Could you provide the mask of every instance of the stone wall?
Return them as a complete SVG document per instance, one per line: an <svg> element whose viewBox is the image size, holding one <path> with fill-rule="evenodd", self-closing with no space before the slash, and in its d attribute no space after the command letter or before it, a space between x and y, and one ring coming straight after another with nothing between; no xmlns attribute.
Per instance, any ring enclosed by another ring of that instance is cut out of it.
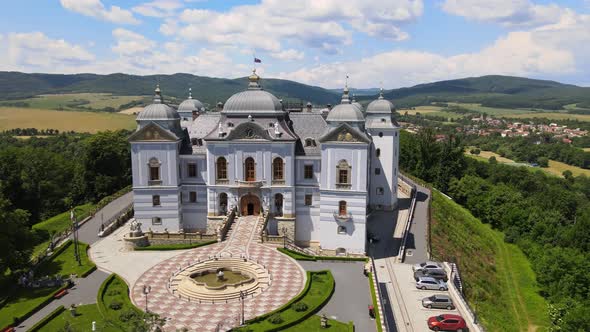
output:
<svg viewBox="0 0 590 332"><path fill-rule="evenodd" d="M206 242L210 241L217 240L217 234L187 233L165 233L167 232L162 233L146 232L147 238L151 246L152 245L182 244L189 244L193 243Z"/></svg>
<svg viewBox="0 0 590 332"><path fill-rule="evenodd" d="M412 186L406 182L401 178L398 179L401 181L398 181L398 187L399 191L400 191L409 197L410 195L411 197L412 190Z"/></svg>
<svg viewBox="0 0 590 332"><path fill-rule="evenodd" d="M295 220L293 219L277 219L278 231L278 235L283 236L285 236L290 239L295 239Z"/></svg>

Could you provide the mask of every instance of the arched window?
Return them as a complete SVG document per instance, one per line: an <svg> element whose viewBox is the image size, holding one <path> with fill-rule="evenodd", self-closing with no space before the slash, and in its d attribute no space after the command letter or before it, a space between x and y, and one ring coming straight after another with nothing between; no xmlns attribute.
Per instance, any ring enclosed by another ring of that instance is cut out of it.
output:
<svg viewBox="0 0 590 332"><path fill-rule="evenodd" d="M349 189L351 186L350 177L351 167L347 162L346 160L342 160L338 163L337 168L337 176L336 187L342 189Z"/></svg>
<svg viewBox="0 0 590 332"><path fill-rule="evenodd" d="M378 135L379 137L383 137L383 132L379 132Z"/></svg>
<svg viewBox="0 0 590 332"><path fill-rule="evenodd" d="M306 140L305 138L305 146L307 147L311 147L313 144L313 140L311 138L307 138Z"/></svg>
<svg viewBox="0 0 590 332"><path fill-rule="evenodd" d="M226 180L227 178L227 162L225 158L220 156L217 160L216 165L216 172L217 170L216 176L218 180Z"/></svg>
<svg viewBox="0 0 590 332"><path fill-rule="evenodd" d="M381 153L380 148L377 148L376 151L376 157L379 158Z"/></svg>
<svg viewBox="0 0 590 332"><path fill-rule="evenodd" d="M279 157L278 157L273 160L273 180L284 180L284 168L283 159Z"/></svg>
<svg viewBox="0 0 590 332"><path fill-rule="evenodd" d="M339 209L338 211L340 216L346 216L347 214L347 205L346 201L340 201L339 204Z"/></svg>
<svg viewBox="0 0 590 332"><path fill-rule="evenodd" d="M227 211L228 197L226 193L221 193L219 196L219 212L222 216L223 215L227 214Z"/></svg>
<svg viewBox="0 0 590 332"><path fill-rule="evenodd" d="M345 234L347 233L347 229L346 226L340 225L337 230L338 234Z"/></svg>
<svg viewBox="0 0 590 332"><path fill-rule="evenodd" d="M256 179L255 166L255 162L253 158L252 157L248 157L245 161L245 168L244 166L245 174L245 180L248 181L255 181Z"/></svg>
<svg viewBox="0 0 590 332"><path fill-rule="evenodd" d="M150 183L148 184L157 184L161 183L160 174L160 166L161 164L157 158L151 158L149 161L148 165L149 169L149 179Z"/></svg>
<svg viewBox="0 0 590 332"><path fill-rule="evenodd" d="M283 214L283 195L279 193L278 192L275 196L275 215L278 216L282 216Z"/></svg>

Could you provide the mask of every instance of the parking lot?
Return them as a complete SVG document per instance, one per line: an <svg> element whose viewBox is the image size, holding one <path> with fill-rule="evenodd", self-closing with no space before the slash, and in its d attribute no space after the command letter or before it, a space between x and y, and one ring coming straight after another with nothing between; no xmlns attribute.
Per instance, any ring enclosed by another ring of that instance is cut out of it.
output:
<svg viewBox="0 0 590 332"><path fill-rule="evenodd" d="M376 268L391 276L391 280L378 280L387 284L388 291L399 332L406 331L415 331L417 332L428 331L427 318L441 314L457 314L462 316L466 321L468 325L469 331L476 331L471 324L471 320L458 296L454 289L447 291L421 290L416 288L411 264L395 263L389 259L380 260ZM422 306L422 299L435 294L443 294L451 297L456 308L455 310L435 309L429 309ZM447 286L452 287L450 281Z"/></svg>

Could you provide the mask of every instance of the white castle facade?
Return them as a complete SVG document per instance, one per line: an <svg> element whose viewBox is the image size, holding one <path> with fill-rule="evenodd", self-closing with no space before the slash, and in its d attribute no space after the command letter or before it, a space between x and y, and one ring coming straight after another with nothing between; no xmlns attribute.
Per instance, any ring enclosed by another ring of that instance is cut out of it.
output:
<svg viewBox="0 0 590 332"><path fill-rule="evenodd" d="M233 95L216 111L206 111L201 103L190 96L175 109L165 104L157 87L153 104L146 106L137 118L138 129L130 138L131 148L135 218L154 232L214 232L229 209L236 206L239 215L257 215L265 211L270 214L268 232L293 238L297 244L340 254L362 254L366 252L367 233L366 224L371 211L380 210L390 211L397 208L397 189L399 146L399 127L393 117L394 105L382 97L370 103L364 113L361 105L350 100L348 88L344 89L341 103L330 109L316 110L310 104L300 112L287 112L277 97L262 89L259 76L255 72L250 76L248 89Z"/></svg>

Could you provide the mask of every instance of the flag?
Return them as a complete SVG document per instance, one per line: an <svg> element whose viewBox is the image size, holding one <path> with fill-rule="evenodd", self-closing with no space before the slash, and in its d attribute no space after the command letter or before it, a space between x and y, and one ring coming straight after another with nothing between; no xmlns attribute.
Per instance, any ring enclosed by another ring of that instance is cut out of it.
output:
<svg viewBox="0 0 590 332"><path fill-rule="evenodd" d="M254 63L261 63L261 59L255 57L254 59Z"/></svg>

